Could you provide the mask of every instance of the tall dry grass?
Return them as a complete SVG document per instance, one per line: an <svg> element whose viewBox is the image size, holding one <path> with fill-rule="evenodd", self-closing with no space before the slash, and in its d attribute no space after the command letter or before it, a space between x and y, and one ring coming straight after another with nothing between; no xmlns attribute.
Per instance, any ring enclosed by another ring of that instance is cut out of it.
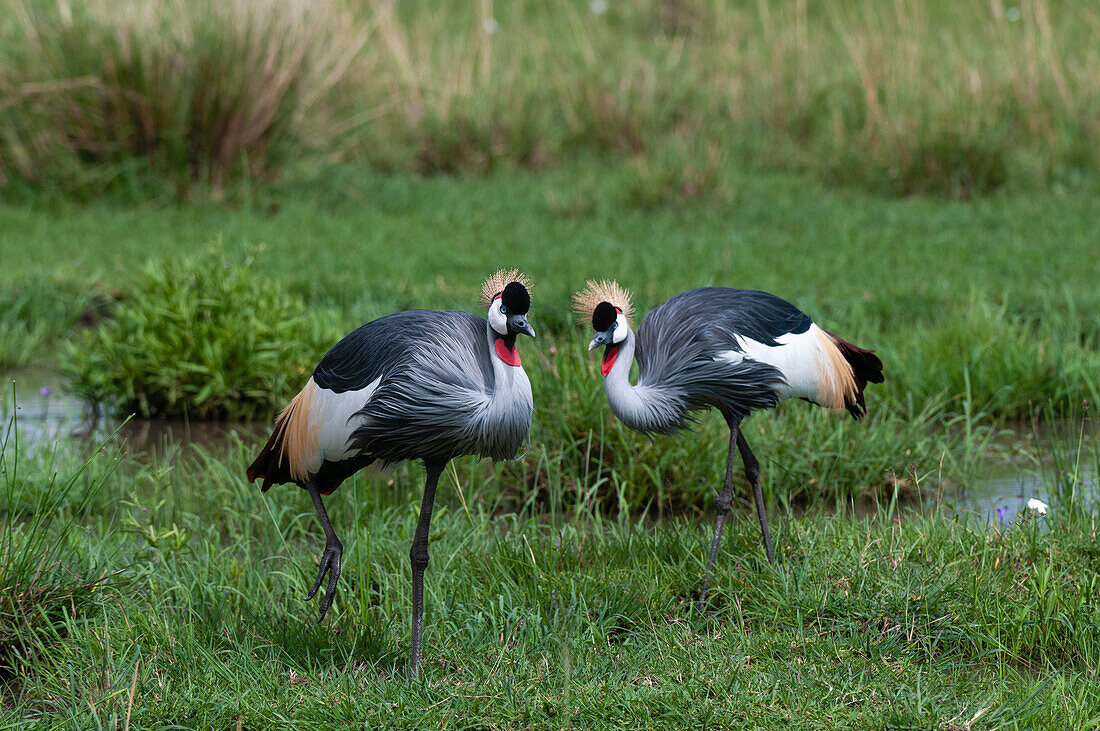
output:
<svg viewBox="0 0 1100 731"><path fill-rule="evenodd" d="M0 23L7 50L0 79L0 173L34 178L95 163L151 158L182 177L219 183L231 168L270 176L287 160L320 151L323 160L365 158L379 168L451 173L480 172L502 165L539 168L575 154L597 152L644 158L672 142L678 150L719 150L722 158L811 169L834 179L866 183L905 194L928 191L963 197L1014 181L1031 182L1095 172L1100 162L1100 6L1044 0L974 3L863 3L847 0L728 4L714 0L655 0L639 3L553 1L541 4L378 0L307 2L180 0L119 4L101 0L17 0L17 11Z"/></svg>
<svg viewBox="0 0 1100 731"><path fill-rule="evenodd" d="M107 176L115 173L111 166L144 159L160 172L182 180L205 180L218 187L228 172L236 168L256 176L272 172L272 150L285 143L295 148L319 138L343 110L331 99L361 51L368 33L334 3L315 6L305 0L243 0L229 4L212 0L164 0L157 2L98 0L26 1L16 3L3 32L8 52L0 79L0 105L7 111L0 133L0 173L40 179L93 169Z"/></svg>

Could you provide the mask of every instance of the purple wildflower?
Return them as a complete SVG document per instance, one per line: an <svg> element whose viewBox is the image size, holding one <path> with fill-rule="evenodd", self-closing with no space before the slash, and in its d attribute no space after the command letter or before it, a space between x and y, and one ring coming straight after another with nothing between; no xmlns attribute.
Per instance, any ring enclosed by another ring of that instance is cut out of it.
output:
<svg viewBox="0 0 1100 731"><path fill-rule="evenodd" d="M39 389L40 396L47 397L51 394L51 388L44 386Z"/></svg>
<svg viewBox="0 0 1100 731"><path fill-rule="evenodd" d="M999 521L1003 521L1007 514L1009 509L1008 506L1001 506L996 509L997 516Z"/></svg>

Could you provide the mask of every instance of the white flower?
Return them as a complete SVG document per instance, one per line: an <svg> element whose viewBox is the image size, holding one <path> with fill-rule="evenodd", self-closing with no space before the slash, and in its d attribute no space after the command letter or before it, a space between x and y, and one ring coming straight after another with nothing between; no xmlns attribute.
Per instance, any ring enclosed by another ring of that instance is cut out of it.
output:
<svg viewBox="0 0 1100 731"><path fill-rule="evenodd" d="M606 0L592 0L590 3L590 8L591 12L597 15L603 15L608 9L608 4Z"/></svg>
<svg viewBox="0 0 1100 731"><path fill-rule="evenodd" d="M494 18L489 17L483 23L483 29L486 33L491 34L495 34L499 30L500 26L499 22Z"/></svg>
<svg viewBox="0 0 1100 731"><path fill-rule="evenodd" d="M1048 511L1049 507L1047 504L1035 498L1032 498L1027 501L1026 506L1029 509L1037 511L1041 515L1046 515Z"/></svg>

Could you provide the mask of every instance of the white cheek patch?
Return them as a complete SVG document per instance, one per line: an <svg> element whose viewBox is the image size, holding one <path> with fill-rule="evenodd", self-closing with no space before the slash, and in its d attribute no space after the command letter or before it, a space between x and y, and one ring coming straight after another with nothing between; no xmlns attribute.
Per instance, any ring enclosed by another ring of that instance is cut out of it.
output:
<svg viewBox="0 0 1100 731"><path fill-rule="evenodd" d="M501 298L498 296L490 305L487 315L487 319L494 331L501 335L508 335L507 318L504 314L500 312L501 304Z"/></svg>
<svg viewBox="0 0 1100 731"><path fill-rule="evenodd" d="M625 315L621 312L617 315L616 322L616 326L613 335L613 343L617 344L622 342L626 338L629 328Z"/></svg>

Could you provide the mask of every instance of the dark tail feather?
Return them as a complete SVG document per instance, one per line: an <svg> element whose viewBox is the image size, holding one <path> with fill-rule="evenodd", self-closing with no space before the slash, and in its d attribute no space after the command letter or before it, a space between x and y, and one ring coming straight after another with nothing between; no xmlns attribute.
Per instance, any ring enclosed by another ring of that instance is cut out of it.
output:
<svg viewBox="0 0 1100 731"><path fill-rule="evenodd" d="M864 392L867 383L884 383L883 366L881 361L872 351L860 348L828 332L848 363L852 367L857 387L853 398L846 400L846 408L856 420L866 414Z"/></svg>
<svg viewBox="0 0 1100 731"><path fill-rule="evenodd" d="M283 450L281 445L285 430L285 420L281 419L277 424L271 436L254 461L246 470L247 479L250 483L259 478L263 478L261 489L265 493L273 484L281 484L292 481L288 467L284 460L280 460L280 454Z"/></svg>

